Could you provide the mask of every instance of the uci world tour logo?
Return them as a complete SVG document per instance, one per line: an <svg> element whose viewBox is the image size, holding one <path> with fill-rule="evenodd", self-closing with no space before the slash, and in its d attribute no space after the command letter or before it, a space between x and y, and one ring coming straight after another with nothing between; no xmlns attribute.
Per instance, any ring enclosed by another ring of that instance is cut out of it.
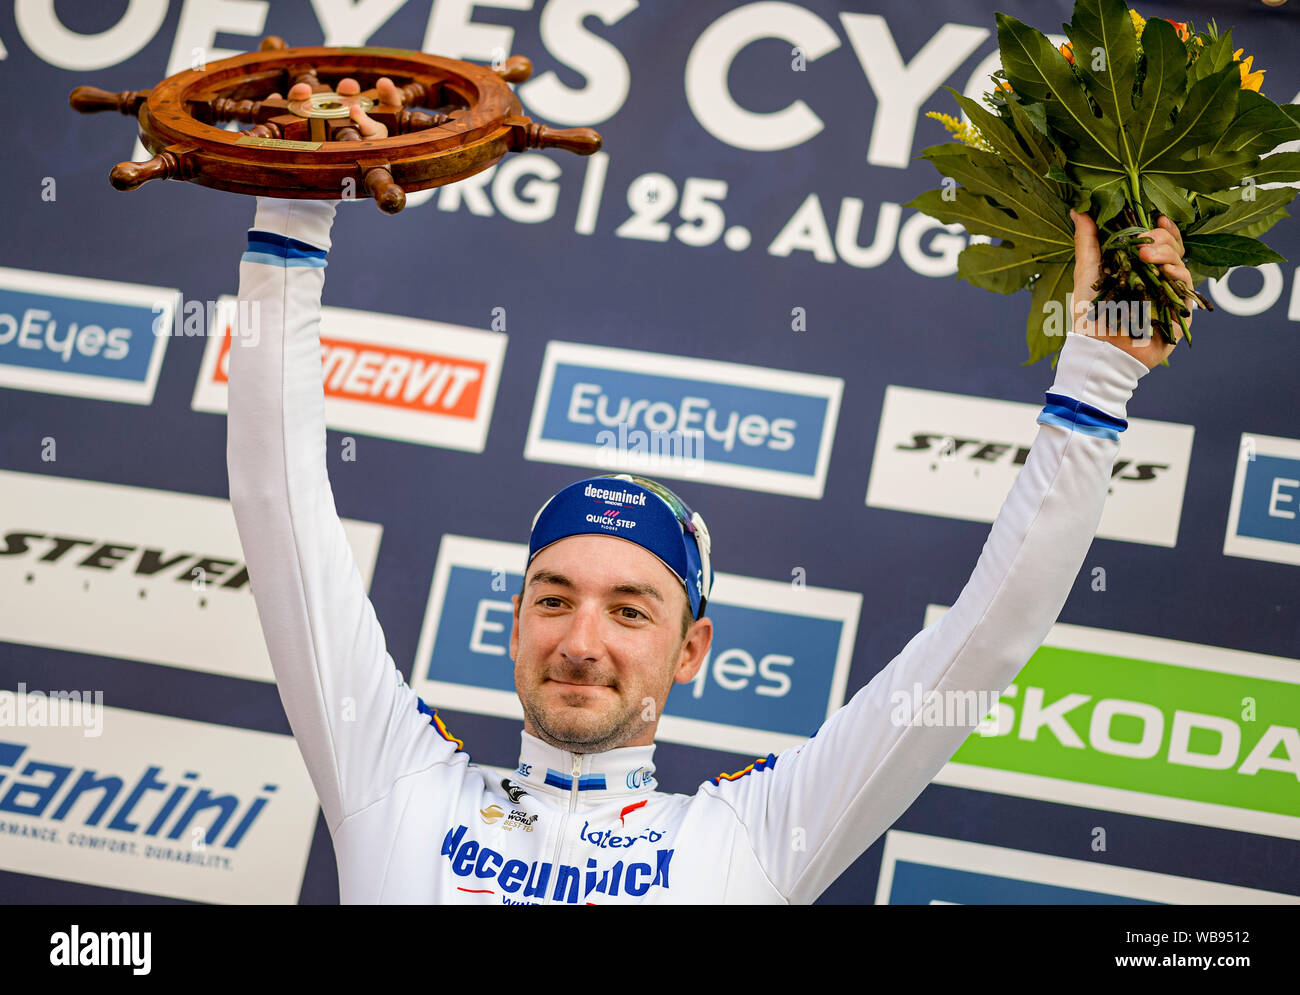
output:
<svg viewBox="0 0 1300 995"><path fill-rule="evenodd" d="M817 499L822 496L843 386L840 378L653 353L552 341L547 345L524 453L526 459L681 479L708 479L710 483Z"/></svg>

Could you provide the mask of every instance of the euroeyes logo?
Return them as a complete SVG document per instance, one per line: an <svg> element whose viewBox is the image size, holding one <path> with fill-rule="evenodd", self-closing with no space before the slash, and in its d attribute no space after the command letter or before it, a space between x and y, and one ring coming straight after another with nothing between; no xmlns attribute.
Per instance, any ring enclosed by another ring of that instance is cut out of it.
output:
<svg viewBox="0 0 1300 995"><path fill-rule="evenodd" d="M707 478L710 483L817 499L822 496L844 383L839 378L660 354L551 341L546 349L524 454L530 460L600 468L651 472L656 476L685 479Z"/></svg>
<svg viewBox="0 0 1300 995"><path fill-rule="evenodd" d="M152 402L168 336L154 334L155 326L170 327L178 290L22 270L0 268L0 386L146 405Z"/></svg>
<svg viewBox="0 0 1300 995"><path fill-rule="evenodd" d="M1240 442L1223 552L1229 555L1300 565L1300 440L1258 435L1242 434Z"/></svg>

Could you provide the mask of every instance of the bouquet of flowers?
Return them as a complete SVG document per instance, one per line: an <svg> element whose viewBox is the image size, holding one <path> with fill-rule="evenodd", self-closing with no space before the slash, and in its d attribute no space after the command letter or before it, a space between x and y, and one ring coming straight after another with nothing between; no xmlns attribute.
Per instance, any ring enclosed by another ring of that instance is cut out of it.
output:
<svg viewBox="0 0 1300 995"><path fill-rule="evenodd" d="M1102 272L1093 301L1127 305L1147 316L1150 328L1172 343L1175 326L1186 332L1187 297L1208 310L1213 307L1192 288L1170 284L1157 267L1139 258L1140 233L1154 228L1157 215L1167 215L1180 229L1193 281L1222 276L1232 267L1286 261L1257 238L1286 216L1295 187L1262 189L1266 184L1300 182L1300 152L1269 153L1279 145L1300 138L1300 105L1277 105L1261 93L1263 73L1212 23L1201 33L1189 23L1143 18L1120 0L1077 0L1059 50L1044 34L1005 14L996 14L1002 67L982 105L950 89L969 122L931 112L959 140L927 148L922 153L946 179L942 188L924 193L906 205L988 239L966 247L959 256L957 277L1005 295L1027 287L1033 292L1027 330L1029 364L1058 352L1071 325L1074 246L1070 208L1092 215L1102 242Z"/></svg>

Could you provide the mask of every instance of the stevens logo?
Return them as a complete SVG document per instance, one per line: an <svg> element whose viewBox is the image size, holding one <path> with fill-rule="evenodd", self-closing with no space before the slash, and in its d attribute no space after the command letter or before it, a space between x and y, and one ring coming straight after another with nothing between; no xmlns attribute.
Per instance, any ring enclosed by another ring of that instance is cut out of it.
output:
<svg viewBox="0 0 1300 995"><path fill-rule="evenodd" d="M895 386L887 386L866 496L867 506L993 523L1028 454L1040 426L1035 422L1042 406ZM1129 427L1121 436L1121 450L1112 470L1111 485L1097 533L1098 537L1172 547L1176 544L1194 431L1192 426L1129 418Z"/></svg>

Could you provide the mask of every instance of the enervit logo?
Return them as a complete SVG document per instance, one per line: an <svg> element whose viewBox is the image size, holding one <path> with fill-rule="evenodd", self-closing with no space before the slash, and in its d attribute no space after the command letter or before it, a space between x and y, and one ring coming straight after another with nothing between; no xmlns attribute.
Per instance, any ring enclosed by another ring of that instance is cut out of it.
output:
<svg viewBox="0 0 1300 995"><path fill-rule="evenodd" d="M106 707L105 731L92 752L57 728L0 728L0 867L8 871L205 902L294 903L298 898L318 809L308 776L293 738Z"/></svg>
<svg viewBox="0 0 1300 995"><path fill-rule="evenodd" d="M431 321L342 308L322 307L320 324L326 421L329 428L421 444L477 452L484 449L506 347L507 335ZM192 405L195 410L222 413L227 410L229 349L259 347L234 341L228 328L208 340ZM219 300L220 313L231 314L237 298L226 296Z"/></svg>
<svg viewBox="0 0 1300 995"><path fill-rule="evenodd" d="M1242 434L1223 552L1229 555L1300 565L1300 440Z"/></svg>
<svg viewBox="0 0 1300 995"><path fill-rule="evenodd" d="M1300 840L1300 661L1158 638L1057 623L977 732L969 736L934 782L1074 805ZM931 605L925 613L928 626L947 610Z"/></svg>
<svg viewBox="0 0 1300 995"><path fill-rule="evenodd" d="M1042 406L889 385L886 390L866 497L867 506L991 523L995 519L1041 427L1035 422ZM1129 418L1129 428L1120 435L1121 448L1112 471L1111 485L1097 533L1099 537L1173 547L1176 543L1194 431L1193 426Z"/></svg>
<svg viewBox="0 0 1300 995"><path fill-rule="evenodd" d="M614 470L639 470L663 477L707 479L715 484L814 498L822 496L844 382L837 378L652 353L551 341L547 346L524 454L526 459ZM664 437L682 441L675 450L659 452L653 440Z"/></svg>
<svg viewBox="0 0 1300 995"><path fill-rule="evenodd" d="M151 404L168 337L154 334L154 327L171 329L178 290L21 270L0 268L0 386L139 404Z"/></svg>
<svg viewBox="0 0 1300 995"><path fill-rule="evenodd" d="M658 728L659 739L743 753L768 753L804 742L843 702L861 604L861 594L722 574L717 574L707 613L716 626L712 649L694 682L673 689ZM451 708L510 718L522 718L509 655L513 595L521 589L527 546L443 535L413 671L412 687L427 701Z"/></svg>
<svg viewBox="0 0 1300 995"><path fill-rule="evenodd" d="M144 488L0 471L0 589L5 592L0 618L0 640L149 662L255 680L273 680L234 520L227 500ZM364 582L369 586L382 530L372 523L343 523Z"/></svg>
<svg viewBox="0 0 1300 995"><path fill-rule="evenodd" d="M1140 904L1176 904L1221 905L1300 903L1300 897L1159 873L996 846L893 830L886 833L875 904L995 904L999 905Z"/></svg>

